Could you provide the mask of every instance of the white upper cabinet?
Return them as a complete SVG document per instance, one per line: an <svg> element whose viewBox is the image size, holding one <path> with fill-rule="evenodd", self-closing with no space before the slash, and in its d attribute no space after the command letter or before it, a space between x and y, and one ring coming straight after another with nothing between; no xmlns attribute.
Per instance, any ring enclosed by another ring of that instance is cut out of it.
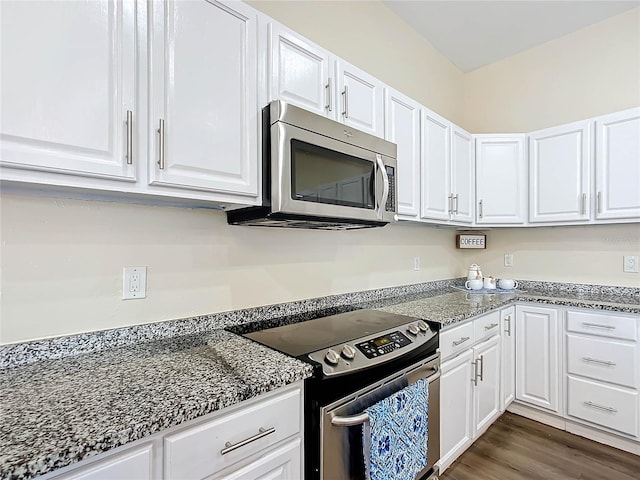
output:
<svg viewBox="0 0 640 480"><path fill-rule="evenodd" d="M584 121L538 131L529 134L529 222L588 221L590 216L591 149L592 143L591 122Z"/></svg>
<svg viewBox="0 0 640 480"><path fill-rule="evenodd" d="M379 137L384 137L384 84L365 72L341 60L336 60L336 77L338 81L338 93L340 100L339 118L345 124Z"/></svg>
<svg viewBox="0 0 640 480"><path fill-rule="evenodd" d="M472 135L454 124L451 131L451 177L452 205L452 221L458 223L472 223L474 219L474 187L475 183L474 156L474 144Z"/></svg>
<svg viewBox="0 0 640 480"><path fill-rule="evenodd" d="M521 224L525 222L526 202L526 160L524 147L525 136L521 134L503 135L476 135L476 224Z"/></svg>
<svg viewBox="0 0 640 480"><path fill-rule="evenodd" d="M79 2L45 2L9 1L0 3L2 71L0 109L1 139L0 164L5 167L111 179L135 180L137 159L133 155L133 124L141 117L136 100L136 3L132 0L103 0Z"/></svg>
<svg viewBox="0 0 640 480"><path fill-rule="evenodd" d="M426 109L423 109L422 122L422 164L421 175L422 183L421 218L449 221L452 210L451 175L450 162L451 140L451 123L444 118Z"/></svg>
<svg viewBox="0 0 640 480"><path fill-rule="evenodd" d="M409 98L387 87L386 92L385 117L385 139L397 144L397 161L398 167L397 180L398 214L414 218L418 216L420 207L420 160L421 156L420 149L420 105Z"/></svg>
<svg viewBox="0 0 640 480"><path fill-rule="evenodd" d="M316 113L336 119L336 95L334 83L335 78L330 78L333 71L333 59L330 53L275 22L270 22L269 27L269 45L268 76L270 101L279 99Z"/></svg>
<svg viewBox="0 0 640 480"><path fill-rule="evenodd" d="M177 1L169 0L162 3L150 1L151 17L151 116L149 147L149 168L151 184L214 192L231 193L256 197L258 193L258 117L259 107L257 103L257 14L253 9L240 2Z"/></svg>
<svg viewBox="0 0 640 480"><path fill-rule="evenodd" d="M423 219L440 220L455 223L472 223L474 174L473 140L470 134L443 118L423 107L422 164L422 206L421 215Z"/></svg>
<svg viewBox="0 0 640 480"><path fill-rule="evenodd" d="M640 218L640 107L596 118L596 219L611 219Z"/></svg>
<svg viewBox="0 0 640 480"><path fill-rule="evenodd" d="M374 77L359 69L275 22L270 22L269 27L269 49L268 66L269 100L282 100L318 114L322 115L378 137L384 137L384 108L385 100L383 83Z"/></svg>

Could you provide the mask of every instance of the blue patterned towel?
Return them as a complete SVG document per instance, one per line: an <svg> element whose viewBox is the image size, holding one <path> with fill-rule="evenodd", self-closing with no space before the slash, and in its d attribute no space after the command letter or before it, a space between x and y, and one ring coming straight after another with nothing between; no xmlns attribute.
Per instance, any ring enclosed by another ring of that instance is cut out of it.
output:
<svg viewBox="0 0 640 480"><path fill-rule="evenodd" d="M371 421L363 427L363 442L366 476L372 480L414 480L418 474L427 464L428 400L428 382L423 378L415 383L397 392L366 409Z"/></svg>

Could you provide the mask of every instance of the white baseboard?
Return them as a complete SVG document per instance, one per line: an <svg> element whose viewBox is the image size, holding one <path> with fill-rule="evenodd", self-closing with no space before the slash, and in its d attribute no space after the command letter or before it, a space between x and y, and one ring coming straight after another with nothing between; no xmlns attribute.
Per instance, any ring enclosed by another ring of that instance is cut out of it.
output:
<svg viewBox="0 0 640 480"><path fill-rule="evenodd" d="M533 420L570 433L640 456L640 443L630 440L566 419L554 414L545 412L523 404L514 402L508 406L507 411Z"/></svg>

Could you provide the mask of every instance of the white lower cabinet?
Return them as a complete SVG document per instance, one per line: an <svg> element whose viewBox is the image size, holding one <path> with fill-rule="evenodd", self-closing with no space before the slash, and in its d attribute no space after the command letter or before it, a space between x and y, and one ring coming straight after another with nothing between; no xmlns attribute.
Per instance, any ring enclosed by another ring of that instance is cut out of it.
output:
<svg viewBox="0 0 640 480"><path fill-rule="evenodd" d="M557 413L560 411L560 378L561 372L559 360L559 331L558 312L556 308L532 306L517 306L516 321L516 399L523 402Z"/></svg>
<svg viewBox="0 0 640 480"><path fill-rule="evenodd" d="M212 479L237 480L282 480L301 479L301 439L296 439L278 448L277 448L247 465L232 472L219 475L214 475Z"/></svg>
<svg viewBox="0 0 640 480"><path fill-rule="evenodd" d="M472 444L473 440L483 433L500 416L500 367L501 361L499 329L492 327L496 320L499 322L500 313L496 311L442 332L441 337L441 353L445 360L442 364L440 381L441 403L440 429L441 433L440 446L440 471L443 471ZM483 332L493 332L493 336L483 337Z"/></svg>
<svg viewBox="0 0 640 480"><path fill-rule="evenodd" d="M143 445L126 450L118 454L114 454L103 460L92 463L85 467L79 467L66 474L55 476L55 480L111 480L115 479L124 480L151 480L158 477L154 474L153 461L154 447L152 443Z"/></svg>
<svg viewBox="0 0 640 480"><path fill-rule="evenodd" d="M500 415L500 337L497 335L473 348L474 358L474 370L474 438L484 432Z"/></svg>
<svg viewBox="0 0 640 480"><path fill-rule="evenodd" d="M473 362L473 350L469 350L446 362L442 363L440 383L441 401L440 400L441 410L440 468L442 472L448 466L463 452L470 446L473 440L473 385L471 381L474 373Z"/></svg>

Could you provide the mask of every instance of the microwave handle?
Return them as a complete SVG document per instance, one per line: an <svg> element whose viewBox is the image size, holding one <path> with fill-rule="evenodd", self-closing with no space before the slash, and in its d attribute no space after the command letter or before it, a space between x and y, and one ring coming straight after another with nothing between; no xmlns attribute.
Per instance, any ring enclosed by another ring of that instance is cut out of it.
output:
<svg viewBox="0 0 640 480"><path fill-rule="evenodd" d="M384 186L383 187L383 192L378 211L377 215L378 219L382 219L386 205L389 193L389 179L384 163L380 154L376 154L376 161L379 168L382 174Z"/></svg>

